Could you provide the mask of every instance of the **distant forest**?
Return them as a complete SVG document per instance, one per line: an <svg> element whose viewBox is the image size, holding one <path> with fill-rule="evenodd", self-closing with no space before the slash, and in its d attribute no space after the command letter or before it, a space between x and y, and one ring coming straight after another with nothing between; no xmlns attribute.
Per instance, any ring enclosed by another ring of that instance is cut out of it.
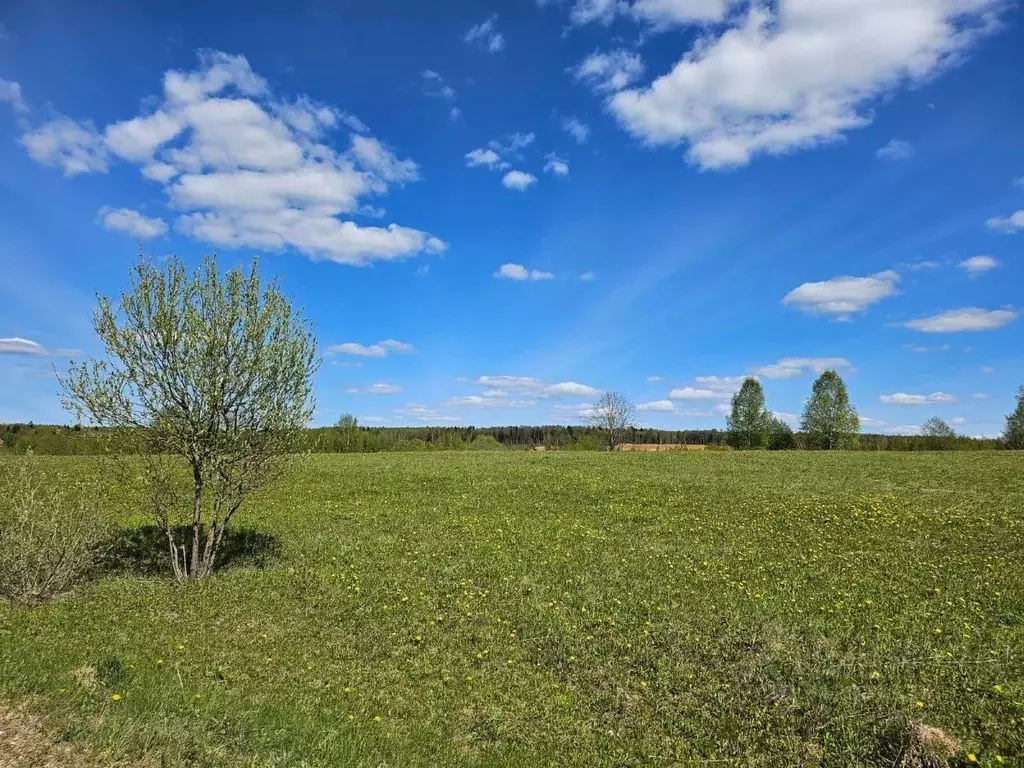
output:
<svg viewBox="0 0 1024 768"><path fill-rule="evenodd" d="M303 430L301 450L319 453L499 449L600 450L604 447L599 430L593 427L549 425L545 426L457 427L320 427ZM95 455L119 451L117 433L97 427L9 424L0 426L0 453L24 453L28 451L42 455ZM966 436L934 437L873 434L860 434L858 450L881 451L965 450L999 449L1005 447L1000 440L971 438ZM725 449L728 433L724 430L666 430L635 428L625 433L623 442L644 445L693 445ZM797 448L803 447L801 434L796 433Z"/></svg>

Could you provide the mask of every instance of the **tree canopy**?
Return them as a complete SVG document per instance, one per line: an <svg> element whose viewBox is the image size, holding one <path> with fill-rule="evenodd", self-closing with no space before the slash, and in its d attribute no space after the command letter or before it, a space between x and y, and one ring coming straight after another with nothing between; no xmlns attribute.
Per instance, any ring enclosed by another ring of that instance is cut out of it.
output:
<svg viewBox="0 0 1024 768"><path fill-rule="evenodd" d="M811 395L806 402L801 421L801 429L805 433L807 448L827 450L847 449L856 447L860 427L857 413L850 401L845 383L835 370L828 370L823 372L813 384Z"/></svg>
<svg viewBox="0 0 1024 768"><path fill-rule="evenodd" d="M765 395L760 381L753 377L745 378L739 391L732 397L730 414L727 419L727 428L729 432L729 445L739 449L759 449L768 447L772 417L765 408Z"/></svg>

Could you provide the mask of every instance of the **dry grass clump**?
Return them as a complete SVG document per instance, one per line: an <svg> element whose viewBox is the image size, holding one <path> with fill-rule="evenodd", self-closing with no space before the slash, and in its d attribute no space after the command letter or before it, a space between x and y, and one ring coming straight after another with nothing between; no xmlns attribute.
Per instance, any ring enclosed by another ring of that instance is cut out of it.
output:
<svg viewBox="0 0 1024 768"><path fill-rule="evenodd" d="M897 765L901 768L946 768L960 751L959 745L941 729L920 723L910 723L907 730L903 752Z"/></svg>

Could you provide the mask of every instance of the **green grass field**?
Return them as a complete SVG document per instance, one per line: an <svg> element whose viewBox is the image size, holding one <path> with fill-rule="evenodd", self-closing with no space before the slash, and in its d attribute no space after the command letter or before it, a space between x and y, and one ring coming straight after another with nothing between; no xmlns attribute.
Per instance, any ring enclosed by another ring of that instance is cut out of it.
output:
<svg viewBox="0 0 1024 768"><path fill-rule="evenodd" d="M232 564L209 582L179 588L162 574L111 574L50 605L28 610L0 606L0 698L41 711L60 736L80 743L102 765L139 757L167 766L447 766L894 765L908 722L941 727L982 765L1024 763L1024 457L1013 453L915 454L721 453L717 454L453 453L313 456L237 518L260 553ZM92 459L47 459L71 471L88 472Z"/></svg>

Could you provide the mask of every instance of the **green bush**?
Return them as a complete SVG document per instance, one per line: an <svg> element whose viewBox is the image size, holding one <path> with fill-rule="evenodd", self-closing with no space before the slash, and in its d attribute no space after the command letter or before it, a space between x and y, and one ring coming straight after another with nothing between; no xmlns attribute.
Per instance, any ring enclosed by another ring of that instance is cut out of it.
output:
<svg viewBox="0 0 1024 768"><path fill-rule="evenodd" d="M110 529L98 512L98 495L69 485L67 479L61 476L46 477L38 460L31 455L0 462L0 596L12 602L33 603L46 601L66 591L78 583L97 562Z"/></svg>
<svg viewBox="0 0 1024 768"><path fill-rule="evenodd" d="M480 450L502 450L504 447L493 435L481 434L476 436L467 446L469 450L479 451Z"/></svg>

